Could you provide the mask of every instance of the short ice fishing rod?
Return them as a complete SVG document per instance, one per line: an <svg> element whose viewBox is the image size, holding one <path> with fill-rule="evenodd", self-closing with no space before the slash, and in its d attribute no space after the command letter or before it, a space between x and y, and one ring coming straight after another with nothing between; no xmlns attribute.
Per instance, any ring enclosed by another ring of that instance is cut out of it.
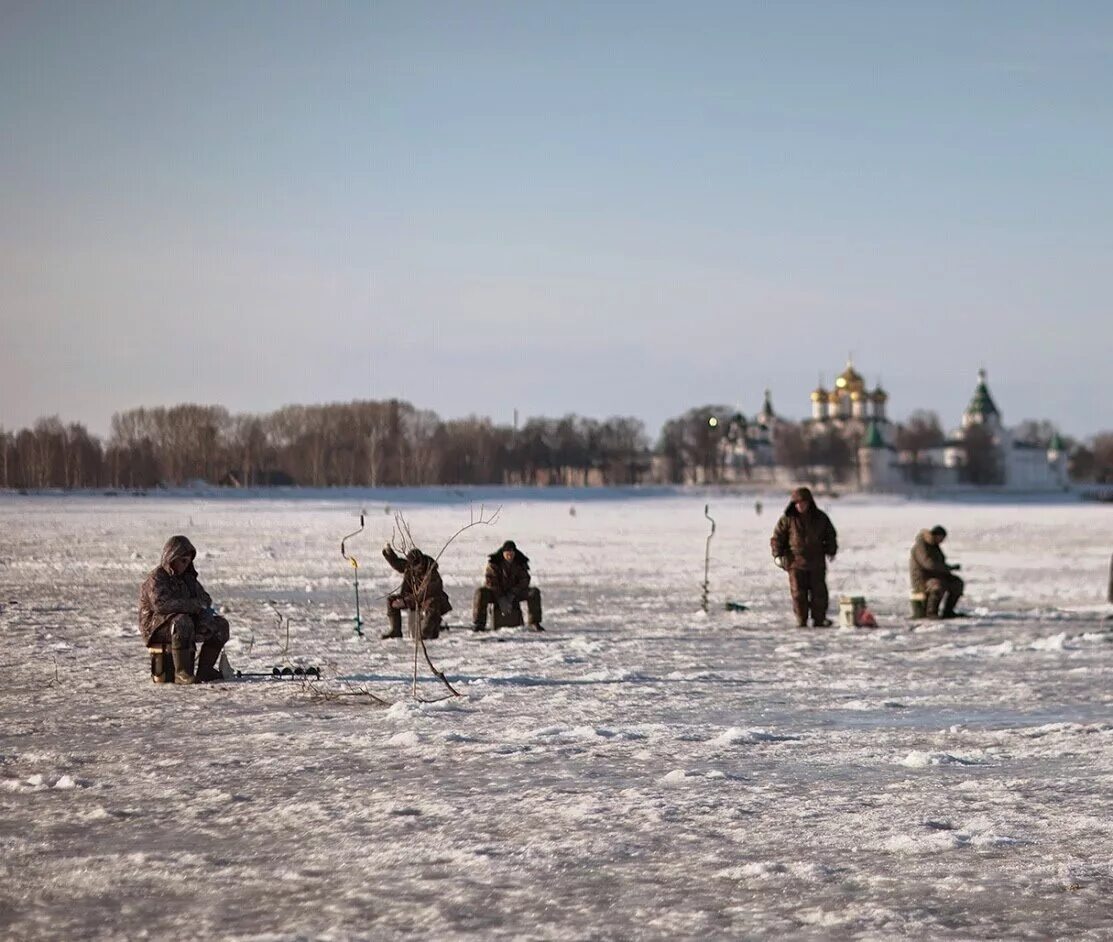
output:
<svg viewBox="0 0 1113 942"><path fill-rule="evenodd" d="M362 627L363 623L360 612L360 606L358 572L358 559L346 551L345 543L363 531L364 527L364 514L360 513L360 528L342 539L340 546L342 557L349 562L353 570L355 597L355 624L354 629L357 636L363 637Z"/></svg>

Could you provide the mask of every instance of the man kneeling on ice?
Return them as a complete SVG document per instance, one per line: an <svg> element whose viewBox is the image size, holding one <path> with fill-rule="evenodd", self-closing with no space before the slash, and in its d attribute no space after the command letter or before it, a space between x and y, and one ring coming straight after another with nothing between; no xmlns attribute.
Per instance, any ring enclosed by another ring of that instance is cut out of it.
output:
<svg viewBox="0 0 1113 942"><path fill-rule="evenodd" d="M504 616L523 601L527 603L529 626L536 631L543 631L542 622L541 594L538 588L530 586L531 577L528 558L518 549L513 541L507 540L498 550L489 556L485 572L485 584L477 589L474 596L473 613L473 631L483 631L486 627L488 605L497 604ZM520 613L514 620L520 625Z"/></svg>
<svg viewBox="0 0 1113 942"><path fill-rule="evenodd" d="M201 585L194 563L197 551L186 536L177 535L170 538L163 549L160 563L145 579L139 594L139 628L146 644L170 643L173 660L175 684L190 684L222 680L222 675L215 667L221 651L229 636L229 622L213 610L211 598ZM194 670L194 646L199 639L202 643L196 674ZM161 681L161 674L155 674L156 683Z"/></svg>
<svg viewBox="0 0 1113 942"><path fill-rule="evenodd" d="M924 593L926 617L930 619L956 617L955 606L964 589L963 580L952 573L961 567L957 564L948 564L940 547L948 532L938 525L929 530L922 530L918 535L910 554L910 572L912 593Z"/></svg>
<svg viewBox="0 0 1113 942"><path fill-rule="evenodd" d="M401 589L387 596L388 631L380 635L382 639L402 637L402 610L420 611L421 615L421 626L422 638L429 639L438 637L443 616L453 609L443 584L436 561L415 547L408 551L405 557L399 557L388 542L383 549L383 555L391 567L403 575Z"/></svg>

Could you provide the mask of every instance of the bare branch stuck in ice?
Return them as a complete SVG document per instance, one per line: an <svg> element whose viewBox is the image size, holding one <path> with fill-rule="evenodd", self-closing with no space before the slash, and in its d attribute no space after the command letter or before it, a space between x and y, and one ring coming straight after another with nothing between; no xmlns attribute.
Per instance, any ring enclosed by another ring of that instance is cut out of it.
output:
<svg viewBox="0 0 1113 942"><path fill-rule="evenodd" d="M421 702L436 702L442 699L462 696L448 680L443 671L439 670L431 660L424 638L424 613L430 578L433 571L431 566L421 585L417 587L415 601L416 624L412 633L414 643L412 667L411 692L412 698ZM501 505L489 511L482 503L477 510L473 504L469 508L469 519L442 544L433 559L436 564L449 547L466 531L477 526L491 526L497 521L502 509ZM408 522L402 512L395 513L391 542L392 546L397 544L403 556L417 546ZM449 692L446 696L430 699L419 696L420 665L422 658L433 675Z"/></svg>

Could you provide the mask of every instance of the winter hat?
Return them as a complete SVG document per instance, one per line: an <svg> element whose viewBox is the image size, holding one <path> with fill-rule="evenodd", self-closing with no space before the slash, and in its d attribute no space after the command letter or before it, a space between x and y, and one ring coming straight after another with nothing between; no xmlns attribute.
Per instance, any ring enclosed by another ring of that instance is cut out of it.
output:
<svg viewBox="0 0 1113 942"><path fill-rule="evenodd" d="M939 537L946 537L947 533L946 529L940 525L935 525L931 530L932 535Z"/></svg>
<svg viewBox="0 0 1113 942"><path fill-rule="evenodd" d="M517 552L517 548L515 542L511 540L506 540L498 552L502 553L508 551Z"/></svg>
<svg viewBox="0 0 1113 942"><path fill-rule="evenodd" d="M812 493L808 487L798 487L792 491L791 496L792 502L803 501L814 502L813 499Z"/></svg>
<svg viewBox="0 0 1113 942"><path fill-rule="evenodd" d="M408 551L406 555L407 561L413 564L420 562L424 555L421 550L415 547Z"/></svg>

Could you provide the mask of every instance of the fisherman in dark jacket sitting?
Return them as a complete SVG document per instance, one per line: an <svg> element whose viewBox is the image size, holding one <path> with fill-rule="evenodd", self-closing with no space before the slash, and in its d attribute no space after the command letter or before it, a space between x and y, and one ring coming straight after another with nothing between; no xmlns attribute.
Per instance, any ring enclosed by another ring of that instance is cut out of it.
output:
<svg viewBox="0 0 1113 942"><path fill-rule="evenodd" d="M805 627L810 612L814 627L829 627L832 623L827 617L829 597L826 581L826 561L834 558L837 552L837 533L828 516L816 507L811 491L806 487L798 487L791 493L791 501L775 527L771 540L771 550L776 564L788 572L794 613L798 627Z"/></svg>
<svg viewBox="0 0 1113 942"><path fill-rule="evenodd" d="M422 639L438 638L443 616L453 609L443 585L437 562L416 547L410 549L403 558L399 556L388 542L383 549L383 556L391 567L402 575L402 583L399 591L387 596L388 631L379 636L384 639L402 637L402 610L420 611Z"/></svg>
<svg viewBox="0 0 1113 942"><path fill-rule="evenodd" d="M964 592L964 581L953 573L961 567L957 564L948 564L940 546L948 534L944 527L938 525L929 530L921 530L910 553L910 577L912 592L925 594L925 616L930 619L956 617L955 605Z"/></svg>
<svg viewBox="0 0 1113 942"><path fill-rule="evenodd" d="M524 601L527 603L529 626L536 631L543 631L541 597L539 589L530 586L531 579L528 558L518 549L513 541L508 540L495 552L489 555L485 573L485 584L477 589L474 596L473 615L473 631L486 630L487 606L493 603L499 606L502 614L509 614L513 607Z"/></svg>
<svg viewBox="0 0 1113 942"><path fill-rule="evenodd" d="M139 593L139 629L146 644L170 644L174 668L174 684L190 684L222 680L222 676L216 665L223 646L229 639L229 622L215 612L211 598L200 583L194 563L196 551L189 539L182 535L171 536L164 547L159 564L145 579ZM194 672L194 645L199 640L202 644L197 668ZM163 682L164 672L160 668L151 675L156 682ZM162 655L156 655L160 667Z"/></svg>

